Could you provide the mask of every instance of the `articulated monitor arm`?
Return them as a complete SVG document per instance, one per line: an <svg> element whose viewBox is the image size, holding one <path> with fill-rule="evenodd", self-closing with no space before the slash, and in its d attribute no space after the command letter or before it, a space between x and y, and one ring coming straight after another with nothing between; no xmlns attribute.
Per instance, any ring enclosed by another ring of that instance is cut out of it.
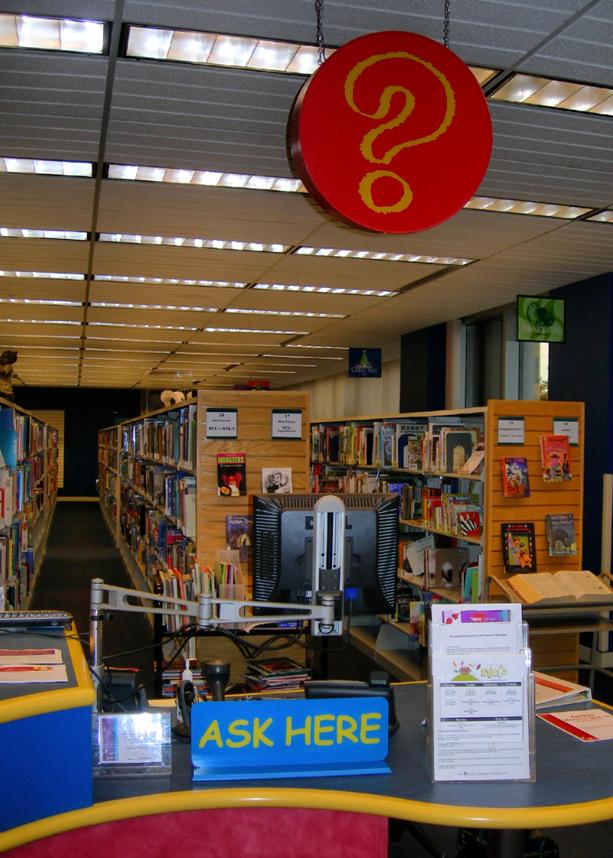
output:
<svg viewBox="0 0 613 858"><path fill-rule="evenodd" d="M103 579L92 579L91 584L90 613L90 655L94 686L98 687L103 668L102 647L102 622L106 612L129 612L172 615L187 620L194 620L198 629L211 629L229 624L254 625L283 622L311 622L318 635L331 635L335 634L334 611L334 594L324 593L321 597L321 604L311 604L307 605L261 601L243 601L213 597L200 593L197 602L104 584ZM276 613L267 614L259 613L255 615L246 612L251 608L268 609Z"/></svg>

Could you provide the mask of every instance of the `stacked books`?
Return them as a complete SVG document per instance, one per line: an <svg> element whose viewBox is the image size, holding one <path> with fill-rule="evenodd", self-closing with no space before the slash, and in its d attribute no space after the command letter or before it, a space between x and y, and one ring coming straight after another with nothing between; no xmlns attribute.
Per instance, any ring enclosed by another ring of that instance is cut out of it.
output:
<svg viewBox="0 0 613 858"><path fill-rule="evenodd" d="M249 688L259 691L284 690L299 690L304 682L310 678L310 670L292 659L287 657L275 657L249 661L247 665L247 673L243 674L246 683Z"/></svg>

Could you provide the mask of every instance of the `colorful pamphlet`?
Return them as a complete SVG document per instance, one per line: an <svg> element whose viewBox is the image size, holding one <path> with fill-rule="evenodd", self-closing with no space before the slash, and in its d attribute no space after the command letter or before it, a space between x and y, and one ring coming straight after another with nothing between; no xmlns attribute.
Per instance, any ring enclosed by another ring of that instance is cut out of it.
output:
<svg viewBox="0 0 613 858"><path fill-rule="evenodd" d="M225 452L227 453L218 453L216 457L217 463L217 475L218 495L226 497L246 495L246 472L245 453Z"/></svg>
<svg viewBox="0 0 613 858"><path fill-rule="evenodd" d="M530 489L527 458L521 457L503 457L501 461L502 483L503 493L505 497L513 497L520 498L530 496Z"/></svg>

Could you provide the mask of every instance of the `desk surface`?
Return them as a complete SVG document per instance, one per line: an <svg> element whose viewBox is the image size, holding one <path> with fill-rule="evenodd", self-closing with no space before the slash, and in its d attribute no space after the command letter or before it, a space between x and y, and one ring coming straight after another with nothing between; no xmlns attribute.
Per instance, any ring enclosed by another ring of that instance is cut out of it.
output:
<svg viewBox="0 0 613 858"><path fill-rule="evenodd" d="M41 632L18 632L0 633L0 648L17 650L53 648L60 649L67 671L68 681L60 683L18 684L0 684L0 724L50 712L94 705L95 693L74 623L70 628Z"/></svg>
<svg viewBox="0 0 613 858"><path fill-rule="evenodd" d="M396 704L401 727L391 738L388 759L392 773L387 775L289 779L276 780L272 790L270 780L250 780L228 790L222 782L192 783L189 742L185 741L173 745L173 774L168 778L97 779L94 788L95 801L106 801L165 792L190 792L197 802L207 802L206 793L216 793L210 799L249 804L291 804L368 812L435 824L491 827L562 826L611 818L613 814L613 742L582 743L537 719L536 732L537 762L535 783L431 783L425 744L426 684L409 684L396 686Z"/></svg>
<svg viewBox="0 0 613 858"><path fill-rule="evenodd" d="M0 835L0 850L64 830L107 821L183 810L264 806L328 809L367 813L439 825L496 828L531 828L575 825L610 819L613 815L613 742L585 744L536 719L537 775L536 783L432 783L429 776L423 721L426 710L426 689L424 683L396 686L396 699L401 728L391 737L388 761L393 772L388 775L293 779L271 780L250 780L229 788L221 782L193 783L191 779L190 749L187 741L176 741L173 746L173 773L168 777L97 778L94 783L94 806L44 819Z"/></svg>

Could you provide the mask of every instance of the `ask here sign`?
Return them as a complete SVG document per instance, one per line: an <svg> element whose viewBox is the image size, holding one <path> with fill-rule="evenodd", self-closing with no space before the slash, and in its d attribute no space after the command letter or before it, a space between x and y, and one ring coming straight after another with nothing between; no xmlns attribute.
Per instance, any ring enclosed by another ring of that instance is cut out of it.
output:
<svg viewBox="0 0 613 858"><path fill-rule="evenodd" d="M194 780L225 779L249 779L375 773L390 773L385 761L388 747L388 702L383 698L352 698L348 699L304 700L300 699L211 702L195 704L192 708L192 761L194 768Z"/></svg>

